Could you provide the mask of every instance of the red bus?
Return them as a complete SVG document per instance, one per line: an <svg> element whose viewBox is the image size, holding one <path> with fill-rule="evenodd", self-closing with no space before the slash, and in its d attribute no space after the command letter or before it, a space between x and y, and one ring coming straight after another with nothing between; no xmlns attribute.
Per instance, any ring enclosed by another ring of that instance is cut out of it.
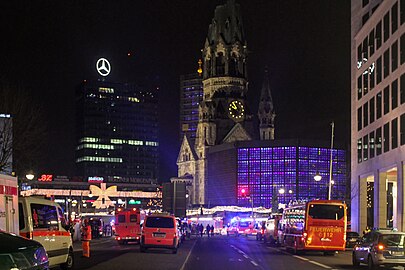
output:
<svg viewBox="0 0 405 270"><path fill-rule="evenodd" d="M125 244L129 242L135 242L139 243L141 235L141 226L143 222L144 218L144 214L142 210L136 208L128 209L123 209L119 208L116 212L115 219L115 238L120 245Z"/></svg>
<svg viewBox="0 0 405 270"><path fill-rule="evenodd" d="M305 203L292 205L284 209L282 218L279 223L279 231L281 240L284 246L293 249L294 253L307 250L318 251L323 251L325 255L332 255L337 251L345 251L347 216L347 208L344 202L336 200L315 200Z"/></svg>

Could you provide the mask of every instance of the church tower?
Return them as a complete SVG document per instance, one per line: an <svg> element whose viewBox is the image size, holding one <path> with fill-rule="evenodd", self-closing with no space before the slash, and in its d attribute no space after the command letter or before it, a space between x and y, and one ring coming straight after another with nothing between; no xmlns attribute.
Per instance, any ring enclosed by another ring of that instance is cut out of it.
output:
<svg viewBox="0 0 405 270"><path fill-rule="evenodd" d="M196 133L195 145L191 149L187 149L191 144L188 138L184 137L177 162L178 168L178 177L193 175L193 193L191 197L192 204L202 205L206 204L205 199L205 186L207 179L208 149L213 146L235 141L252 139L251 135L253 130L253 116L247 103L246 94L248 89L247 72L247 57L248 51L243 28L239 5L233 0L228 0L225 4L216 7L214 17L211 22L202 52L203 70L203 98L199 106L199 120ZM194 160L183 161L182 156L186 150L189 152L193 152Z"/></svg>
<svg viewBox="0 0 405 270"><path fill-rule="evenodd" d="M276 114L275 115L274 109L269 82L269 77L267 68L266 66L265 71L264 78L262 87L261 92L259 107L258 113L260 133L260 140L274 140L274 122Z"/></svg>

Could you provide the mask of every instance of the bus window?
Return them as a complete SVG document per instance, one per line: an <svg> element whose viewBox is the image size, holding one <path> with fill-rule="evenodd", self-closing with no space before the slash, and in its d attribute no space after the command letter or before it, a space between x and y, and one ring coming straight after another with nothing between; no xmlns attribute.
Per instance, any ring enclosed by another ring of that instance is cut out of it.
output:
<svg viewBox="0 0 405 270"><path fill-rule="evenodd" d="M340 205L341 206L337 205L317 204L311 204L309 210L309 216L314 219L321 219L338 220L342 219L344 216L344 207Z"/></svg>
<svg viewBox="0 0 405 270"><path fill-rule="evenodd" d="M119 215L118 218L118 223L125 223L126 222L125 215Z"/></svg>
<svg viewBox="0 0 405 270"><path fill-rule="evenodd" d="M130 222L137 222L137 215L135 214L131 214L130 217Z"/></svg>

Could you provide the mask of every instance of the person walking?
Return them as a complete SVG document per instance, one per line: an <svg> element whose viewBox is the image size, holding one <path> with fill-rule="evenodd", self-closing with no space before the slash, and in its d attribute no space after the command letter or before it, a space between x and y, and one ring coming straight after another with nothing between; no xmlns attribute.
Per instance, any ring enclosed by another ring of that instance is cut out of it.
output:
<svg viewBox="0 0 405 270"><path fill-rule="evenodd" d="M206 229L207 236L210 237L210 234L211 228L209 224L207 224Z"/></svg>
<svg viewBox="0 0 405 270"><path fill-rule="evenodd" d="M90 257L90 242L92 234L91 226L90 225L88 219L84 219L81 230L81 235L82 245L83 255L81 256L88 258Z"/></svg>
<svg viewBox="0 0 405 270"><path fill-rule="evenodd" d="M215 236L214 235L214 225L211 225L211 237Z"/></svg>
<svg viewBox="0 0 405 270"><path fill-rule="evenodd" d="M203 234L204 228L202 224L200 224L199 227L201 237L203 237Z"/></svg>

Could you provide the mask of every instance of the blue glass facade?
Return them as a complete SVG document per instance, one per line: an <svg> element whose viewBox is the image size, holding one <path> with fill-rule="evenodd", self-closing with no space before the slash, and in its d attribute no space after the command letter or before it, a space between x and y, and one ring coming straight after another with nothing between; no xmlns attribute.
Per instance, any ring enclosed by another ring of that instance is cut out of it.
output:
<svg viewBox="0 0 405 270"><path fill-rule="evenodd" d="M282 146L278 147L249 147L237 149L237 204L242 206L245 205L251 205L251 199L254 206L262 206L268 208L272 207L273 195L277 195L278 203L285 204L293 200L323 199L327 198L328 190L330 158L330 149L326 148L294 146ZM344 150L332 149L332 179L334 183L332 187L332 199L345 199L346 189L346 158ZM314 179L316 172L322 176L322 180L317 183ZM239 191L244 188L248 191L248 196L244 197ZM279 194L279 189L285 189L284 194Z"/></svg>

